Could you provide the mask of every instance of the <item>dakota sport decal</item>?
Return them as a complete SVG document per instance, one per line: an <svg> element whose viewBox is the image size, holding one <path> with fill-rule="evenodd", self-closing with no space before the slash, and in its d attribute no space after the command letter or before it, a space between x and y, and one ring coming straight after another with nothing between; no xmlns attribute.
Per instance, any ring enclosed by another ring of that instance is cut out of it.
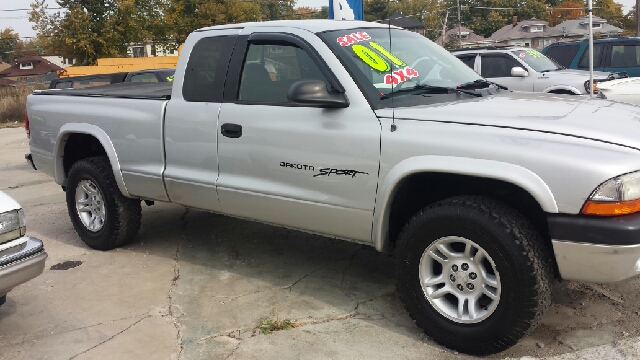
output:
<svg viewBox="0 0 640 360"><path fill-rule="evenodd" d="M355 178L357 174L362 174L369 175L368 173L355 170L340 169L326 168L321 168L323 169L319 169L319 173L315 175L314 176L314 177L325 176L330 177L332 174L337 175L350 176L353 178Z"/></svg>

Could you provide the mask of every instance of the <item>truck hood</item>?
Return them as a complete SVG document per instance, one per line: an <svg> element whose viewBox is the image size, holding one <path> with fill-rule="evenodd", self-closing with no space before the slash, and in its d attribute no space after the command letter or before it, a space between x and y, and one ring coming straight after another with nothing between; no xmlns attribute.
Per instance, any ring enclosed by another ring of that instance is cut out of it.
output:
<svg viewBox="0 0 640 360"><path fill-rule="evenodd" d="M632 105L584 96L515 92L474 99L420 106L377 110L376 114L380 117L393 118L400 120L410 120L442 122L486 126L492 126L550 133L594 140L640 150L640 106Z"/></svg>
<svg viewBox="0 0 640 360"><path fill-rule="evenodd" d="M549 76L555 76L553 75L577 77L581 78L585 80L589 80L589 76L590 76L588 71L580 70L575 70L566 69L562 70L554 71L543 73ZM595 79L606 79L610 73L604 72L594 71L593 75Z"/></svg>
<svg viewBox="0 0 640 360"><path fill-rule="evenodd" d="M4 192L0 191L0 213L1 213L13 210L17 210L21 208L19 204L12 198Z"/></svg>

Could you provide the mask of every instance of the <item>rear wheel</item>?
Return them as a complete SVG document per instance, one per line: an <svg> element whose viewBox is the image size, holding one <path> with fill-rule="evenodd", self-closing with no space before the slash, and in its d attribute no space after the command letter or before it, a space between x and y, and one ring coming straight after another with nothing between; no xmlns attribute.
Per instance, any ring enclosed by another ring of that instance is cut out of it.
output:
<svg viewBox="0 0 640 360"><path fill-rule="evenodd" d="M109 161L107 157L93 157L78 161L71 168L68 179L66 196L68 211L75 229L83 241L92 248L100 250L109 250L122 245L133 239L139 230L141 219L141 206L139 200L126 198L118 188Z"/></svg>
<svg viewBox="0 0 640 360"><path fill-rule="evenodd" d="M408 222L397 242L397 286L408 312L425 333L444 346L468 354L483 355L495 353L511 347L536 326L551 301L552 259L540 236L528 221L512 208L488 198L470 196L453 198L428 206Z"/></svg>

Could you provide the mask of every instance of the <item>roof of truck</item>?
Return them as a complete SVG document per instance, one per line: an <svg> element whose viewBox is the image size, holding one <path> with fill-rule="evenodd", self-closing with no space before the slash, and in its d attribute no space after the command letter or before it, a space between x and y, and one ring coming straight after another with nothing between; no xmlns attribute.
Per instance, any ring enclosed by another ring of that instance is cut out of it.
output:
<svg viewBox="0 0 640 360"><path fill-rule="evenodd" d="M309 20L285 20L262 22L249 22L245 23L221 25L199 29L197 32L211 30L234 29L241 29L247 27L291 27L309 31L314 33L326 31L359 28L388 28L389 25L385 23L380 23L360 21L341 21L321 19L313 19ZM398 28L394 26L391 26L393 28Z"/></svg>

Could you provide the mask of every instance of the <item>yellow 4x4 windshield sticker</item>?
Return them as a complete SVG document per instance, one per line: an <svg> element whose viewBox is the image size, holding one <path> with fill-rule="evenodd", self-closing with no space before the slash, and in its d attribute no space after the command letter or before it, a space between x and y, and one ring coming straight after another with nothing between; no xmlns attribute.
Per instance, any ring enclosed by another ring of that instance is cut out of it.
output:
<svg viewBox="0 0 640 360"><path fill-rule="evenodd" d="M545 55L536 50L525 50L526 54L534 58L545 58Z"/></svg>
<svg viewBox="0 0 640 360"><path fill-rule="evenodd" d="M375 70L382 72L386 72L391 69L390 65L381 57L375 52L369 48L362 45L357 44L352 46L352 49L357 56L366 64Z"/></svg>
<svg viewBox="0 0 640 360"><path fill-rule="evenodd" d="M407 65L403 61L387 50L382 46L379 44L375 42L369 42L369 45L373 48L377 50L388 59L394 63L396 65L402 67Z"/></svg>

